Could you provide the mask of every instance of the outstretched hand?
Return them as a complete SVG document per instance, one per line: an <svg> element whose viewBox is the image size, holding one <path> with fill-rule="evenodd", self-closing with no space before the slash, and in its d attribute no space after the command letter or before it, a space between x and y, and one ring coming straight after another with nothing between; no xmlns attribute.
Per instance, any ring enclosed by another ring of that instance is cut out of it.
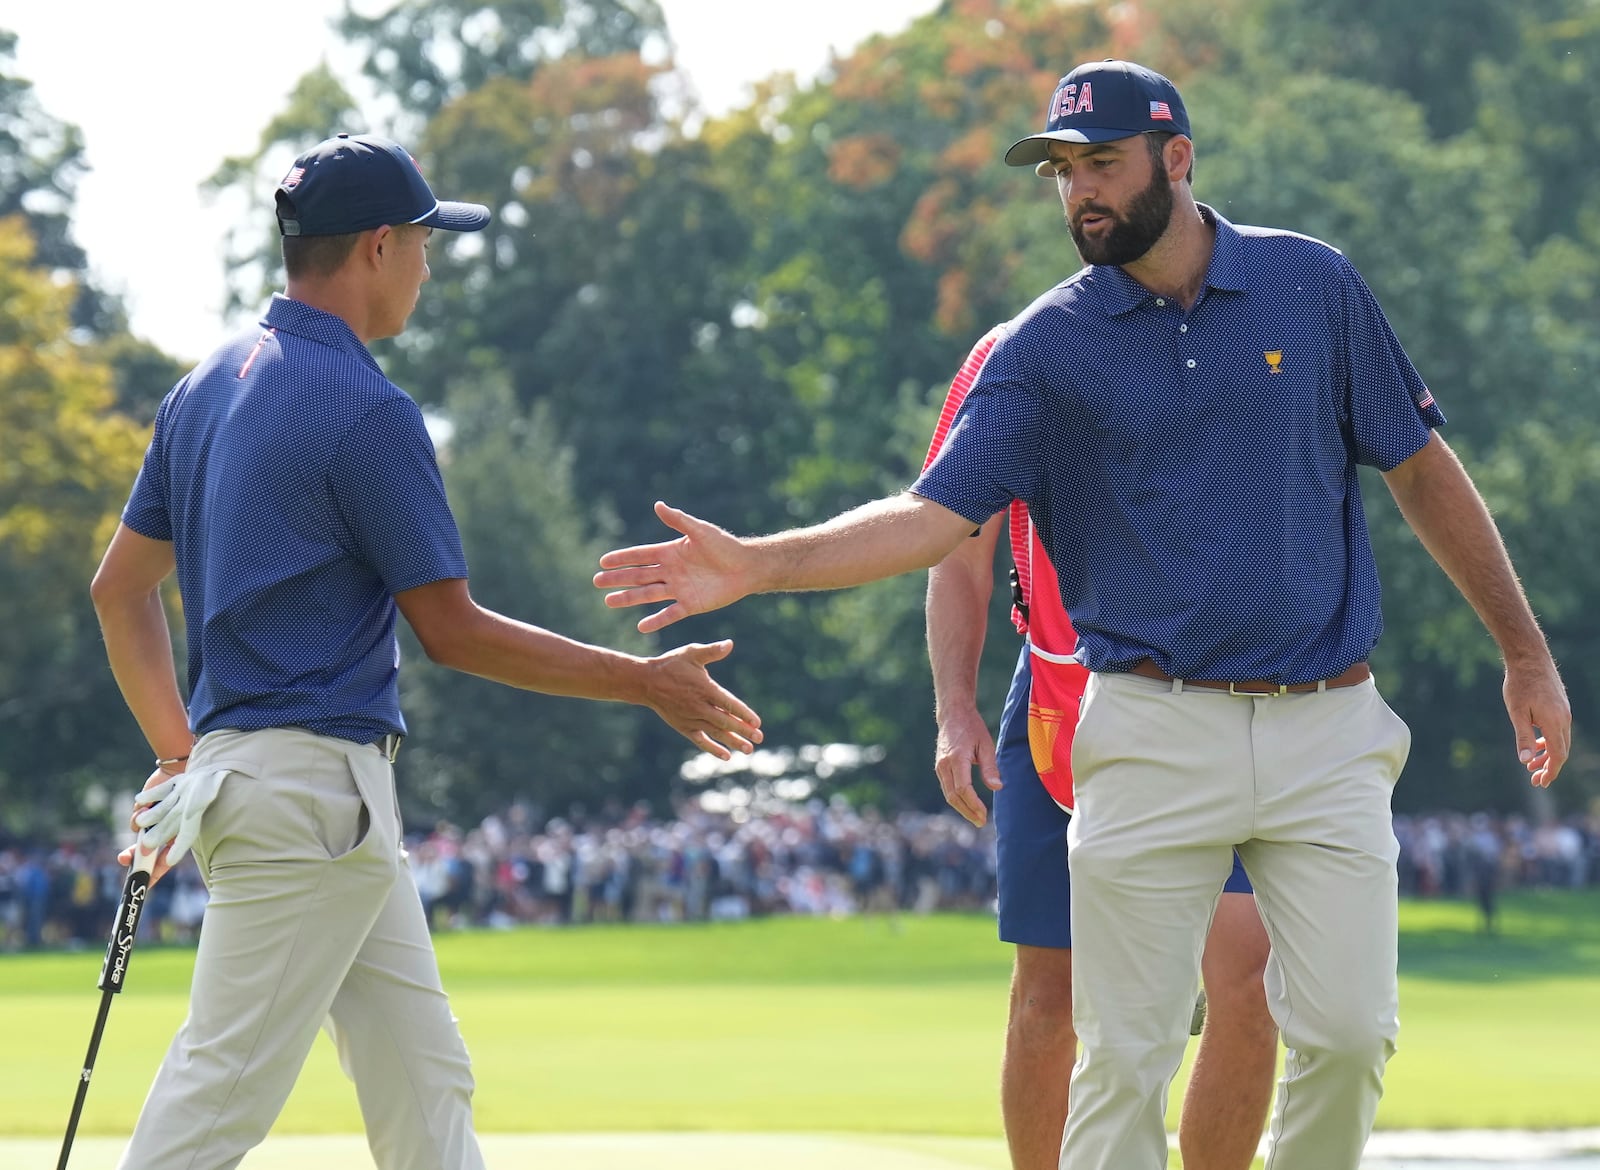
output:
<svg viewBox="0 0 1600 1170"><path fill-rule="evenodd" d="M1548 787L1560 772L1570 753L1571 741L1571 709L1565 690L1553 662L1548 659L1534 667L1507 667L1503 695L1515 732L1520 760L1529 771L1531 783L1537 787Z"/></svg>
<svg viewBox="0 0 1600 1170"><path fill-rule="evenodd" d="M748 755L763 738L758 714L711 678L706 665L725 658L733 648L731 639L715 644L687 644L648 660L645 701L666 723L700 749L722 760L729 760L734 750Z"/></svg>
<svg viewBox="0 0 1600 1170"><path fill-rule="evenodd" d="M612 590L603 600L610 608L673 602L637 622L638 631L650 634L691 615L721 608L749 594L752 558L744 542L723 529L658 501L655 505L656 515L668 526L682 535L675 540L611 551L600 557L601 570L592 578L596 588Z"/></svg>

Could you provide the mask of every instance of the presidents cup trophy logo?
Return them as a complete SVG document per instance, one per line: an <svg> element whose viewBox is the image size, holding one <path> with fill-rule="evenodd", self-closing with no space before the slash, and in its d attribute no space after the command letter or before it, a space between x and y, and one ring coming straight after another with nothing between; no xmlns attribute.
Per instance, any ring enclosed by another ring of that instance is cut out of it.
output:
<svg viewBox="0 0 1600 1170"><path fill-rule="evenodd" d="M1281 365L1283 357L1283 352L1279 350L1264 351L1264 357L1272 374L1281 374L1282 370Z"/></svg>

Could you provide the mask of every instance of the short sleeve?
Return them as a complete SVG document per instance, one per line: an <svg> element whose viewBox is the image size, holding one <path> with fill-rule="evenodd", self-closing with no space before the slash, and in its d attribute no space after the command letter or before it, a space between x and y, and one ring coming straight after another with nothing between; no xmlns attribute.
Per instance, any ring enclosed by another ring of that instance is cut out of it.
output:
<svg viewBox="0 0 1600 1170"><path fill-rule="evenodd" d="M953 379L943 406L923 464L924 471L932 463L948 436L956 415L976 380L1001 333L1001 328L997 326L984 335L974 346Z"/></svg>
<svg viewBox="0 0 1600 1170"><path fill-rule="evenodd" d="M121 517L123 523L130 529L151 540L173 541L173 529L168 496L169 482L166 455L166 442L173 402L183 387L181 382L178 388L169 394L158 409L151 441Z"/></svg>
<svg viewBox="0 0 1600 1170"><path fill-rule="evenodd" d="M1345 360L1351 428L1357 461L1388 472L1427 444L1432 429L1445 424L1445 417L1395 335L1373 293L1353 266L1341 258L1346 353Z"/></svg>
<svg viewBox="0 0 1600 1170"><path fill-rule="evenodd" d="M419 408L408 396L390 399L369 412L344 436L327 473L336 506L356 554L376 572L391 595L439 580L467 577L467 567L457 527L447 501L434 449Z"/></svg>
<svg viewBox="0 0 1600 1170"><path fill-rule="evenodd" d="M1008 336L1002 334L995 342L957 413L941 448L910 490L980 524L1015 500L1036 500L1043 467L1038 452L1042 403L1037 382L1019 361L1020 347L1008 343Z"/></svg>

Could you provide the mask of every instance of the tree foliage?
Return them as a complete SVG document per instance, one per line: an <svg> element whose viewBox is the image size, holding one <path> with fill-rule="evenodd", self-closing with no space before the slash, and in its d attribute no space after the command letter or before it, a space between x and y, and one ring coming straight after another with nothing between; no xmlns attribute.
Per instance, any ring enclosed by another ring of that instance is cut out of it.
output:
<svg viewBox="0 0 1600 1170"><path fill-rule="evenodd" d="M364 74L407 111L427 120L453 101L497 81L525 82L551 61L566 58L599 58L637 53L649 38L660 35L665 26L656 0L403 0L375 17L364 17L348 7L339 25L346 38L365 49Z"/></svg>
<svg viewBox="0 0 1600 1170"><path fill-rule="evenodd" d="M76 184L84 169L82 136L78 129L53 118L38 105L31 82L10 73L17 37L0 27L0 217L21 216L36 244L28 263L49 269L80 271L85 267L84 252L71 240L70 215Z"/></svg>
<svg viewBox="0 0 1600 1170"><path fill-rule="evenodd" d="M140 460L147 432L116 410L113 371L72 338L71 311L77 290L34 266L34 245L25 222L16 216L0 219L0 595L6 598L6 620L0 624L0 793L28 794L28 801L8 800L4 823L69 814L71 800L92 778L92 769L118 747L109 732L132 727L106 669L87 586ZM19 788L24 779L52 775L57 783Z"/></svg>
<svg viewBox="0 0 1600 1170"><path fill-rule="evenodd" d="M447 487L469 556L472 594L483 605L579 639L637 651L646 645L628 617L593 603L588 579L616 524L582 507L573 487L573 451L559 440L544 404L526 410L516 405L503 379L492 375L462 383L447 399L452 428L441 457ZM404 707L420 731L401 768L408 804L418 811L480 816L530 792L547 807L560 808L574 800L646 795L631 756L637 721L631 708L527 694L430 664L408 637L402 679Z"/></svg>
<svg viewBox="0 0 1600 1170"><path fill-rule="evenodd" d="M1599 555L1586 527L1600 505L1600 340L1589 318L1600 278L1594 106L1600 11L1590 0L1422 0L1408 5L1300 0L951 0L897 35L873 37L809 85L776 76L743 108L709 121L691 116L654 0L399 0L374 17L347 12L339 27L365 63L363 79L341 79L326 65L305 77L250 157L227 161L214 182L250 205L230 252L245 302L277 277L269 189L292 152L339 129L386 129L411 145L437 189L495 209L486 233L435 241L432 275L409 331L383 354L390 373L452 427L446 468L480 599L565 633L637 648L627 621L605 611L586 583L598 545L660 536L649 503L662 497L742 532L813 522L913 479L946 384L974 338L1077 268L1053 185L998 162L1008 143L1038 128L1056 78L1082 60L1132 56L1174 77L1189 103L1197 144L1196 194L1233 220L1305 231L1344 250L1367 277L1451 420L1448 432L1494 508L1572 688L1580 739L1560 799L1574 803L1600 791L1600 761L1583 728L1597 701ZM761 598L673 629L684 638L735 637L737 651L717 672L763 712L772 745L845 740L887 748L864 781L898 802L936 802L920 577L842 593ZM413 652L406 668L407 788L420 809L454 815L524 791L545 803L666 793L686 747L645 712L526 696L431 669ZM1385 591L1386 632L1374 664L1416 738L1400 806L1514 806L1524 790L1500 700L1497 650L1370 476L1364 482ZM0 74L0 208L68 209L77 140L28 104L26 85ZM117 403L141 419L170 373L161 356L125 342L72 357L115 372ZM998 599L984 669L986 707L995 712L1017 647ZM33 136L4 136L19 110ZM57 523L92 526L88 509Z"/></svg>

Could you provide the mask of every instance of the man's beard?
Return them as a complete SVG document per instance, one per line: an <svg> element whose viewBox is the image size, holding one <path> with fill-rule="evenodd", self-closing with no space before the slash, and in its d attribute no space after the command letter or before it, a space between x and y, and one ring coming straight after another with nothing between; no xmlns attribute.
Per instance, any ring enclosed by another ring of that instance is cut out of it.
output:
<svg viewBox="0 0 1600 1170"><path fill-rule="evenodd" d="M1069 217L1068 226L1081 259L1088 264L1125 265L1141 259L1162 236L1169 225L1173 207L1173 197L1170 183L1161 169L1157 167L1149 185L1131 200L1122 216L1101 205L1088 204L1078 209L1077 215L1096 214L1109 217L1113 225L1101 236L1090 238L1077 222Z"/></svg>

